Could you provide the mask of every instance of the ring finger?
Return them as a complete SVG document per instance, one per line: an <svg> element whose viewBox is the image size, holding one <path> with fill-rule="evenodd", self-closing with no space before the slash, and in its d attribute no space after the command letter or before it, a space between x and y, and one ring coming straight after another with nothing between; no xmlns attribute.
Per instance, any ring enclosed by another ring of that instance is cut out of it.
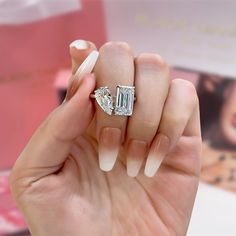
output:
<svg viewBox="0 0 236 236"><path fill-rule="evenodd" d="M163 108L168 92L170 82L169 75L169 68L160 56L155 54L141 54L135 61L135 84L136 96L137 98L134 107L133 115L129 118L126 143L127 147L127 171L129 176L136 177L143 162L147 154L148 147L155 135L159 124Z"/></svg>

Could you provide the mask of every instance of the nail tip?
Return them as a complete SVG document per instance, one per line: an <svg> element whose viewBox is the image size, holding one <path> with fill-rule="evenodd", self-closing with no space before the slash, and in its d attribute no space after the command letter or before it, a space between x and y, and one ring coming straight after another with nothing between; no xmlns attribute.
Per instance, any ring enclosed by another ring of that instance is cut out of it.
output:
<svg viewBox="0 0 236 236"><path fill-rule="evenodd" d="M148 178L154 177L157 172L157 170L155 171L154 172L146 169L145 170L144 172L145 176L150 177Z"/></svg>
<svg viewBox="0 0 236 236"><path fill-rule="evenodd" d="M129 177L133 177L134 178L135 176L136 178L139 172L139 168L134 168L127 166L127 174Z"/></svg>
<svg viewBox="0 0 236 236"><path fill-rule="evenodd" d="M162 159L160 160L156 159L156 157L149 156L147 160L146 165L144 170L144 174L148 177L152 177L155 176L159 169L162 161Z"/></svg>
<svg viewBox="0 0 236 236"><path fill-rule="evenodd" d="M110 166L106 165L101 165L100 163L100 169L105 172L108 172L112 170L113 168L113 166L108 165Z"/></svg>
<svg viewBox="0 0 236 236"><path fill-rule="evenodd" d="M80 77L78 76L82 77L85 74L91 73L92 72L97 61L97 60L99 53L98 51L94 50L87 56L87 57L80 66L75 73L75 76Z"/></svg>
<svg viewBox="0 0 236 236"><path fill-rule="evenodd" d="M128 172L127 173L128 176L133 178L137 177L137 174L136 173Z"/></svg>
<svg viewBox="0 0 236 236"><path fill-rule="evenodd" d="M108 171L112 170L116 163L119 154L120 144L120 137L121 133L120 129L107 127L105 129L104 127L100 130L99 139L98 152L100 169L104 171Z"/></svg>
<svg viewBox="0 0 236 236"><path fill-rule="evenodd" d="M87 41L79 39L77 40L73 40L75 41L71 42L69 46L70 48L74 47L79 50L86 49L88 48L88 44Z"/></svg>
<svg viewBox="0 0 236 236"><path fill-rule="evenodd" d="M151 178L155 176L155 174L153 174L145 173L145 176Z"/></svg>
<svg viewBox="0 0 236 236"><path fill-rule="evenodd" d="M99 52L97 50L93 50L90 54L91 55L94 57L96 57L96 60L99 55Z"/></svg>
<svg viewBox="0 0 236 236"><path fill-rule="evenodd" d="M115 164L115 161L113 162L104 161L100 159L99 164L100 169L103 171L108 172L112 170Z"/></svg>

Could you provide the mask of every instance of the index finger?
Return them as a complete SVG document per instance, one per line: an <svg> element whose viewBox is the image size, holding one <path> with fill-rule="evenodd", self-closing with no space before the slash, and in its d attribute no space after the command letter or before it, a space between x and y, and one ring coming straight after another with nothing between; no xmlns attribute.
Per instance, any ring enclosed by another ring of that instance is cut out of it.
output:
<svg viewBox="0 0 236 236"><path fill-rule="evenodd" d="M67 92L65 100L69 100L76 92L81 82L81 79L84 77L88 70L91 71L95 65L96 60L97 62L98 53L96 49L96 47L92 42L83 40L74 40L70 45L70 52L72 63L72 74L69 80L68 87L68 92Z"/></svg>
<svg viewBox="0 0 236 236"><path fill-rule="evenodd" d="M79 67L85 59L93 50L97 50L95 44L89 41L83 40L74 40L69 46L69 50L72 62L72 75L74 75Z"/></svg>

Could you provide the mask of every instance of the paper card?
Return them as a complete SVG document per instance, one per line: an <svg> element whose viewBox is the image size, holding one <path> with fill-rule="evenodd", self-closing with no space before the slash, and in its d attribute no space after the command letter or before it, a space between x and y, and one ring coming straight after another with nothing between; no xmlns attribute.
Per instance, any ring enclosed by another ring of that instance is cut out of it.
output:
<svg viewBox="0 0 236 236"><path fill-rule="evenodd" d="M236 29L235 25L236 19L236 1L176 1L172 0L164 1L115 1L105 0L105 6L107 22L108 40L118 40L127 41L135 49L137 53L144 52L155 52L160 54L171 64L180 67L235 77L236 75Z"/></svg>

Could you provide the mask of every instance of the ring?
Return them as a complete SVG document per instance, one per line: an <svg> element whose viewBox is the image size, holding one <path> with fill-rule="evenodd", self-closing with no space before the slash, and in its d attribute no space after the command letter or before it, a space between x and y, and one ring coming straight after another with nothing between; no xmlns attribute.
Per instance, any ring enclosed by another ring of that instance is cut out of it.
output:
<svg viewBox="0 0 236 236"><path fill-rule="evenodd" d="M94 91L94 94L91 94L91 97L96 99L96 101L103 111L109 115L115 114L113 115L127 116L131 116L133 112L133 106L134 102L136 99L134 95L135 91L135 87L131 86L124 86L118 85L116 88L116 96L112 96L110 91L108 87L101 87Z"/></svg>

